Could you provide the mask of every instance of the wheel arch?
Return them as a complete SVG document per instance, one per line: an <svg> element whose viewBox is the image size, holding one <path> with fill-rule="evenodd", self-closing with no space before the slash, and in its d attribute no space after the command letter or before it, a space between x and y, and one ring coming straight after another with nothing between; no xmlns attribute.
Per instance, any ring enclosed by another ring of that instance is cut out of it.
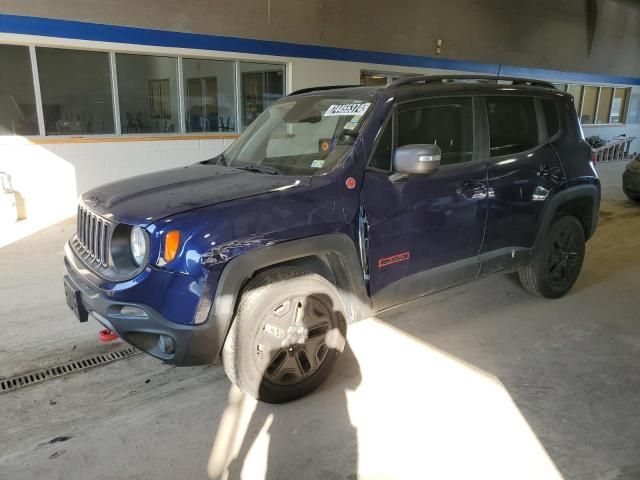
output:
<svg viewBox="0 0 640 480"><path fill-rule="evenodd" d="M546 204L537 234L534 248L538 248L542 243L553 220L562 215L573 215L579 220L583 227L585 235L585 239L589 239L595 231L598 219L598 213L600 202L600 190L595 184L584 184L575 186L559 192L549 199L548 203Z"/></svg>
<svg viewBox="0 0 640 480"><path fill-rule="evenodd" d="M366 289L364 278L357 251L351 238L344 234L327 234L289 241L247 251L229 261L219 278L212 306L206 322L214 322L218 339L213 346L218 357L234 317L240 294L247 282L257 274L271 268L285 266L294 266L306 269L322 276L334 284L345 303L348 315L348 323L370 316L372 312L371 302Z"/></svg>

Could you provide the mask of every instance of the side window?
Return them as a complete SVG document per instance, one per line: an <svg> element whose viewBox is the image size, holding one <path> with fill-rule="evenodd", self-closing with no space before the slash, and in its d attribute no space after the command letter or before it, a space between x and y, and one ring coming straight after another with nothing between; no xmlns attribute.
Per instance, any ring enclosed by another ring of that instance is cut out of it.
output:
<svg viewBox="0 0 640 480"><path fill-rule="evenodd" d="M530 149L538 145L538 131L534 101L533 97L499 96L494 97L488 96L486 100L490 141L490 157L516 154Z"/></svg>
<svg viewBox="0 0 640 480"><path fill-rule="evenodd" d="M391 170L392 137L392 127L393 123L390 118L380 135L380 137L375 150L371 158L370 165L372 167L384 170Z"/></svg>
<svg viewBox="0 0 640 480"><path fill-rule="evenodd" d="M442 165L454 164L473 160L473 113L472 100L469 96L464 98L444 98L425 101L407 107L398 112L398 146L413 144L435 144L439 146L442 152Z"/></svg>
<svg viewBox="0 0 640 480"><path fill-rule="evenodd" d="M558 132L559 128L559 124L558 115L556 104L554 100L544 98L546 99L541 99L547 130L547 137L550 138L554 136Z"/></svg>

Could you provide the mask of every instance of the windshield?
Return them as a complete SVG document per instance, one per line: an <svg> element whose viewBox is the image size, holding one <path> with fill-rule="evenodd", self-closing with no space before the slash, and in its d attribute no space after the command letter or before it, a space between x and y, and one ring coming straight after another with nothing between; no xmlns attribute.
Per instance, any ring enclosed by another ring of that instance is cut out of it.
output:
<svg viewBox="0 0 640 480"><path fill-rule="evenodd" d="M319 175L334 169L344 157L354 143L361 128L365 114L370 109L371 103L364 100L354 99L334 98L323 96L309 96L285 99L273 105L256 119L240 137L223 155L219 162L229 166L246 169L262 173L275 173L289 175Z"/></svg>

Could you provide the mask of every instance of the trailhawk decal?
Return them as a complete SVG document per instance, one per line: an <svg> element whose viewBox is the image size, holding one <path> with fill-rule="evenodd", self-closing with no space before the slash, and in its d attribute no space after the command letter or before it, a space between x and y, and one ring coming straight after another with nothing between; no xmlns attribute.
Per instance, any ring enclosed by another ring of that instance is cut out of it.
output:
<svg viewBox="0 0 640 480"><path fill-rule="evenodd" d="M354 103L348 104L334 104L329 107L324 114L324 116L359 116L363 115L371 104L372 103L364 103L360 104Z"/></svg>
<svg viewBox="0 0 640 480"><path fill-rule="evenodd" d="M401 262L408 261L410 257L410 252L404 252L396 254L389 257L381 258L378 261L378 268L381 269L387 266Z"/></svg>

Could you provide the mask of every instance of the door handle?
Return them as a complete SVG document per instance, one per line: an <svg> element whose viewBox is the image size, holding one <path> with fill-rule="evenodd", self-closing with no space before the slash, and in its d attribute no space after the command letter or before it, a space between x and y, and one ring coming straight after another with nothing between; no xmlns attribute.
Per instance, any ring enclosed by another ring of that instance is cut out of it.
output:
<svg viewBox="0 0 640 480"><path fill-rule="evenodd" d="M468 200L477 199L482 199L486 198L487 194L487 190L486 186L484 182L475 182L471 180L465 180L458 183L458 187L456 190L456 194Z"/></svg>

